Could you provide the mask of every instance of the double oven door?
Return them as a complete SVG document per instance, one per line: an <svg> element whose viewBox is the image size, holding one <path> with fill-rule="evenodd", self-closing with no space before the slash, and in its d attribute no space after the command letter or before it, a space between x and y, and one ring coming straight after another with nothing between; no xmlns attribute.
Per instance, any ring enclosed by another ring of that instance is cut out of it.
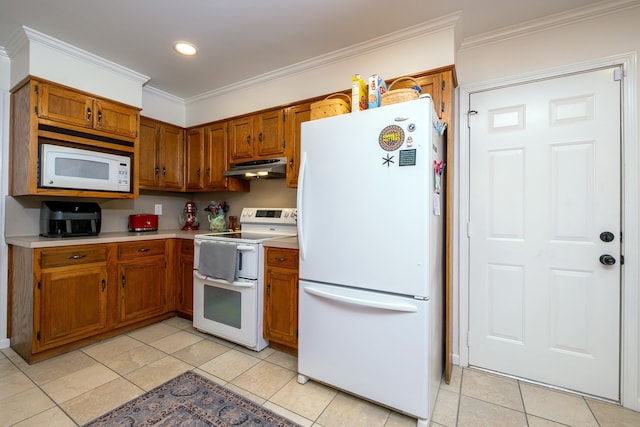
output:
<svg viewBox="0 0 640 427"><path fill-rule="evenodd" d="M262 245L258 243L227 243L236 245L237 252L234 282L230 282L205 276L200 273L198 269L200 261L200 247L203 241L196 238L194 248L194 268L193 277L194 305L193 324L196 329L242 345L256 351L261 350L269 344L262 336L263 314L263 280L262 276L263 254Z"/></svg>

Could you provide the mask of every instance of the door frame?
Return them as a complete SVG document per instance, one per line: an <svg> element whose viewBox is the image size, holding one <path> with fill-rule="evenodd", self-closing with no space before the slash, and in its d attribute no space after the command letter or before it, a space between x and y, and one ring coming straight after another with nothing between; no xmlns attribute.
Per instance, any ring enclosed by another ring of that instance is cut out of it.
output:
<svg viewBox="0 0 640 427"><path fill-rule="evenodd" d="M621 222L624 240L622 252L627 260L621 272L620 389L621 405L640 412L640 334L634 331L640 322L640 269L637 261L640 257L640 234L637 225L640 218L640 193L637 189L640 164L640 151L637 146L638 137L637 82L637 53L629 53L560 67L463 86L459 87L458 136L455 162L457 171L454 181L454 193L458 196L453 200L454 240L454 284L457 280L458 322L459 327L458 354L452 357L461 366L469 366L468 334L469 330L469 265L470 257L468 233L468 226L470 219L470 170L469 151L470 135L467 119L470 95L474 93L551 78L619 65L624 69L621 104L622 202L622 217Z"/></svg>

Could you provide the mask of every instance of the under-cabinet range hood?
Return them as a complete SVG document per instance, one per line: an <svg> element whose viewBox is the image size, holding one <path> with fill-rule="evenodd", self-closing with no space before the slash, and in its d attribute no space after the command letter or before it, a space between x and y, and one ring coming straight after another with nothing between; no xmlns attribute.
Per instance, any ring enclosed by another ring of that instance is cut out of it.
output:
<svg viewBox="0 0 640 427"><path fill-rule="evenodd" d="M245 179L266 179L285 178L286 174L287 158L285 157L264 159L230 164L229 170L224 172L224 176Z"/></svg>

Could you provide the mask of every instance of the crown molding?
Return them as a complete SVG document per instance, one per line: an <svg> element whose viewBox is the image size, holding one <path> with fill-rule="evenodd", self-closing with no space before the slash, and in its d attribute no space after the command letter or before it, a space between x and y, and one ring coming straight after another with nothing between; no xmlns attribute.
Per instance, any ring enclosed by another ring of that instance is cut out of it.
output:
<svg viewBox="0 0 640 427"><path fill-rule="evenodd" d="M162 98L173 103L184 105L185 101L184 99L148 85L144 85L142 91L157 97Z"/></svg>
<svg viewBox="0 0 640 427"><path fill-rule="evenodd" d="M7 49L10 58L22 49L26 43L37 43L84 62L89 63L112 72L122 75L142 85L149 81L149 77L91 53L37 31L23 25L22 31L18 31L11 39L7 45Z"/></svg>
<svg viewBox="0 0 640 427"><path fill-rule="evenodd" d="M542 18L528 21L476 36L465 38L460 45L460 50L478 47L495 43L510 39L532 34L605 15L640 6L639 0L618 0L616 1L604 1L591 5L552 15Z"/></svg>
<svg viewBox="0 0 640 427"><path fill-rule="evenodd" d="M360 43L309 59L238 82L213 90L185 99L186 104L193 103L266 82L294 75L329 64L391 46L417 38L452 28L457 31L460 21L460 12L455 12L434 20L429 21Z"/></svg>

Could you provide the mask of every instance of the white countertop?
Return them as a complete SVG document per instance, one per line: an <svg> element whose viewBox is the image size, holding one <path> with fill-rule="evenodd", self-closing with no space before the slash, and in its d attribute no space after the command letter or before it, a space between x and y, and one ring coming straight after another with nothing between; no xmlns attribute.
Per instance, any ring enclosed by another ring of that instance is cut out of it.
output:
<svg viewBox="0 0 640 427"><path fill-rule="evenodd" d="M195 235L206 233L206 230L186 231L177 229L173 230L163 230L144 232L102 232L98 236L51 238L39 236L5 236L6 244L30 248L54 247L75 245L96 244L161 239L174 238L193 239Z"/></svg>
<svg viewBox="0 0 640 427"><path fill-rule="evenodd" d="M273 247L293 249L298 249L298 240L296 235L291 237L286 237L275 239L267 240L263 242L263 247Z"/></svg>
<svg viewBox="0 0 640 427"><path fill-rule="evenodd" d="M124 242L172 238L193 239L195 235L208 233L208 230L184 231L175 228L174 230L162 230L147 232L103 232L96 236L79 237L57 238L55 237L51 238L31 235L27 236L17 236L5 237L6 243L10 245L29 248L34 248L55 247L76 245L99 244ZM297 236L264 241L264 246L298 249Z"/></svg>

